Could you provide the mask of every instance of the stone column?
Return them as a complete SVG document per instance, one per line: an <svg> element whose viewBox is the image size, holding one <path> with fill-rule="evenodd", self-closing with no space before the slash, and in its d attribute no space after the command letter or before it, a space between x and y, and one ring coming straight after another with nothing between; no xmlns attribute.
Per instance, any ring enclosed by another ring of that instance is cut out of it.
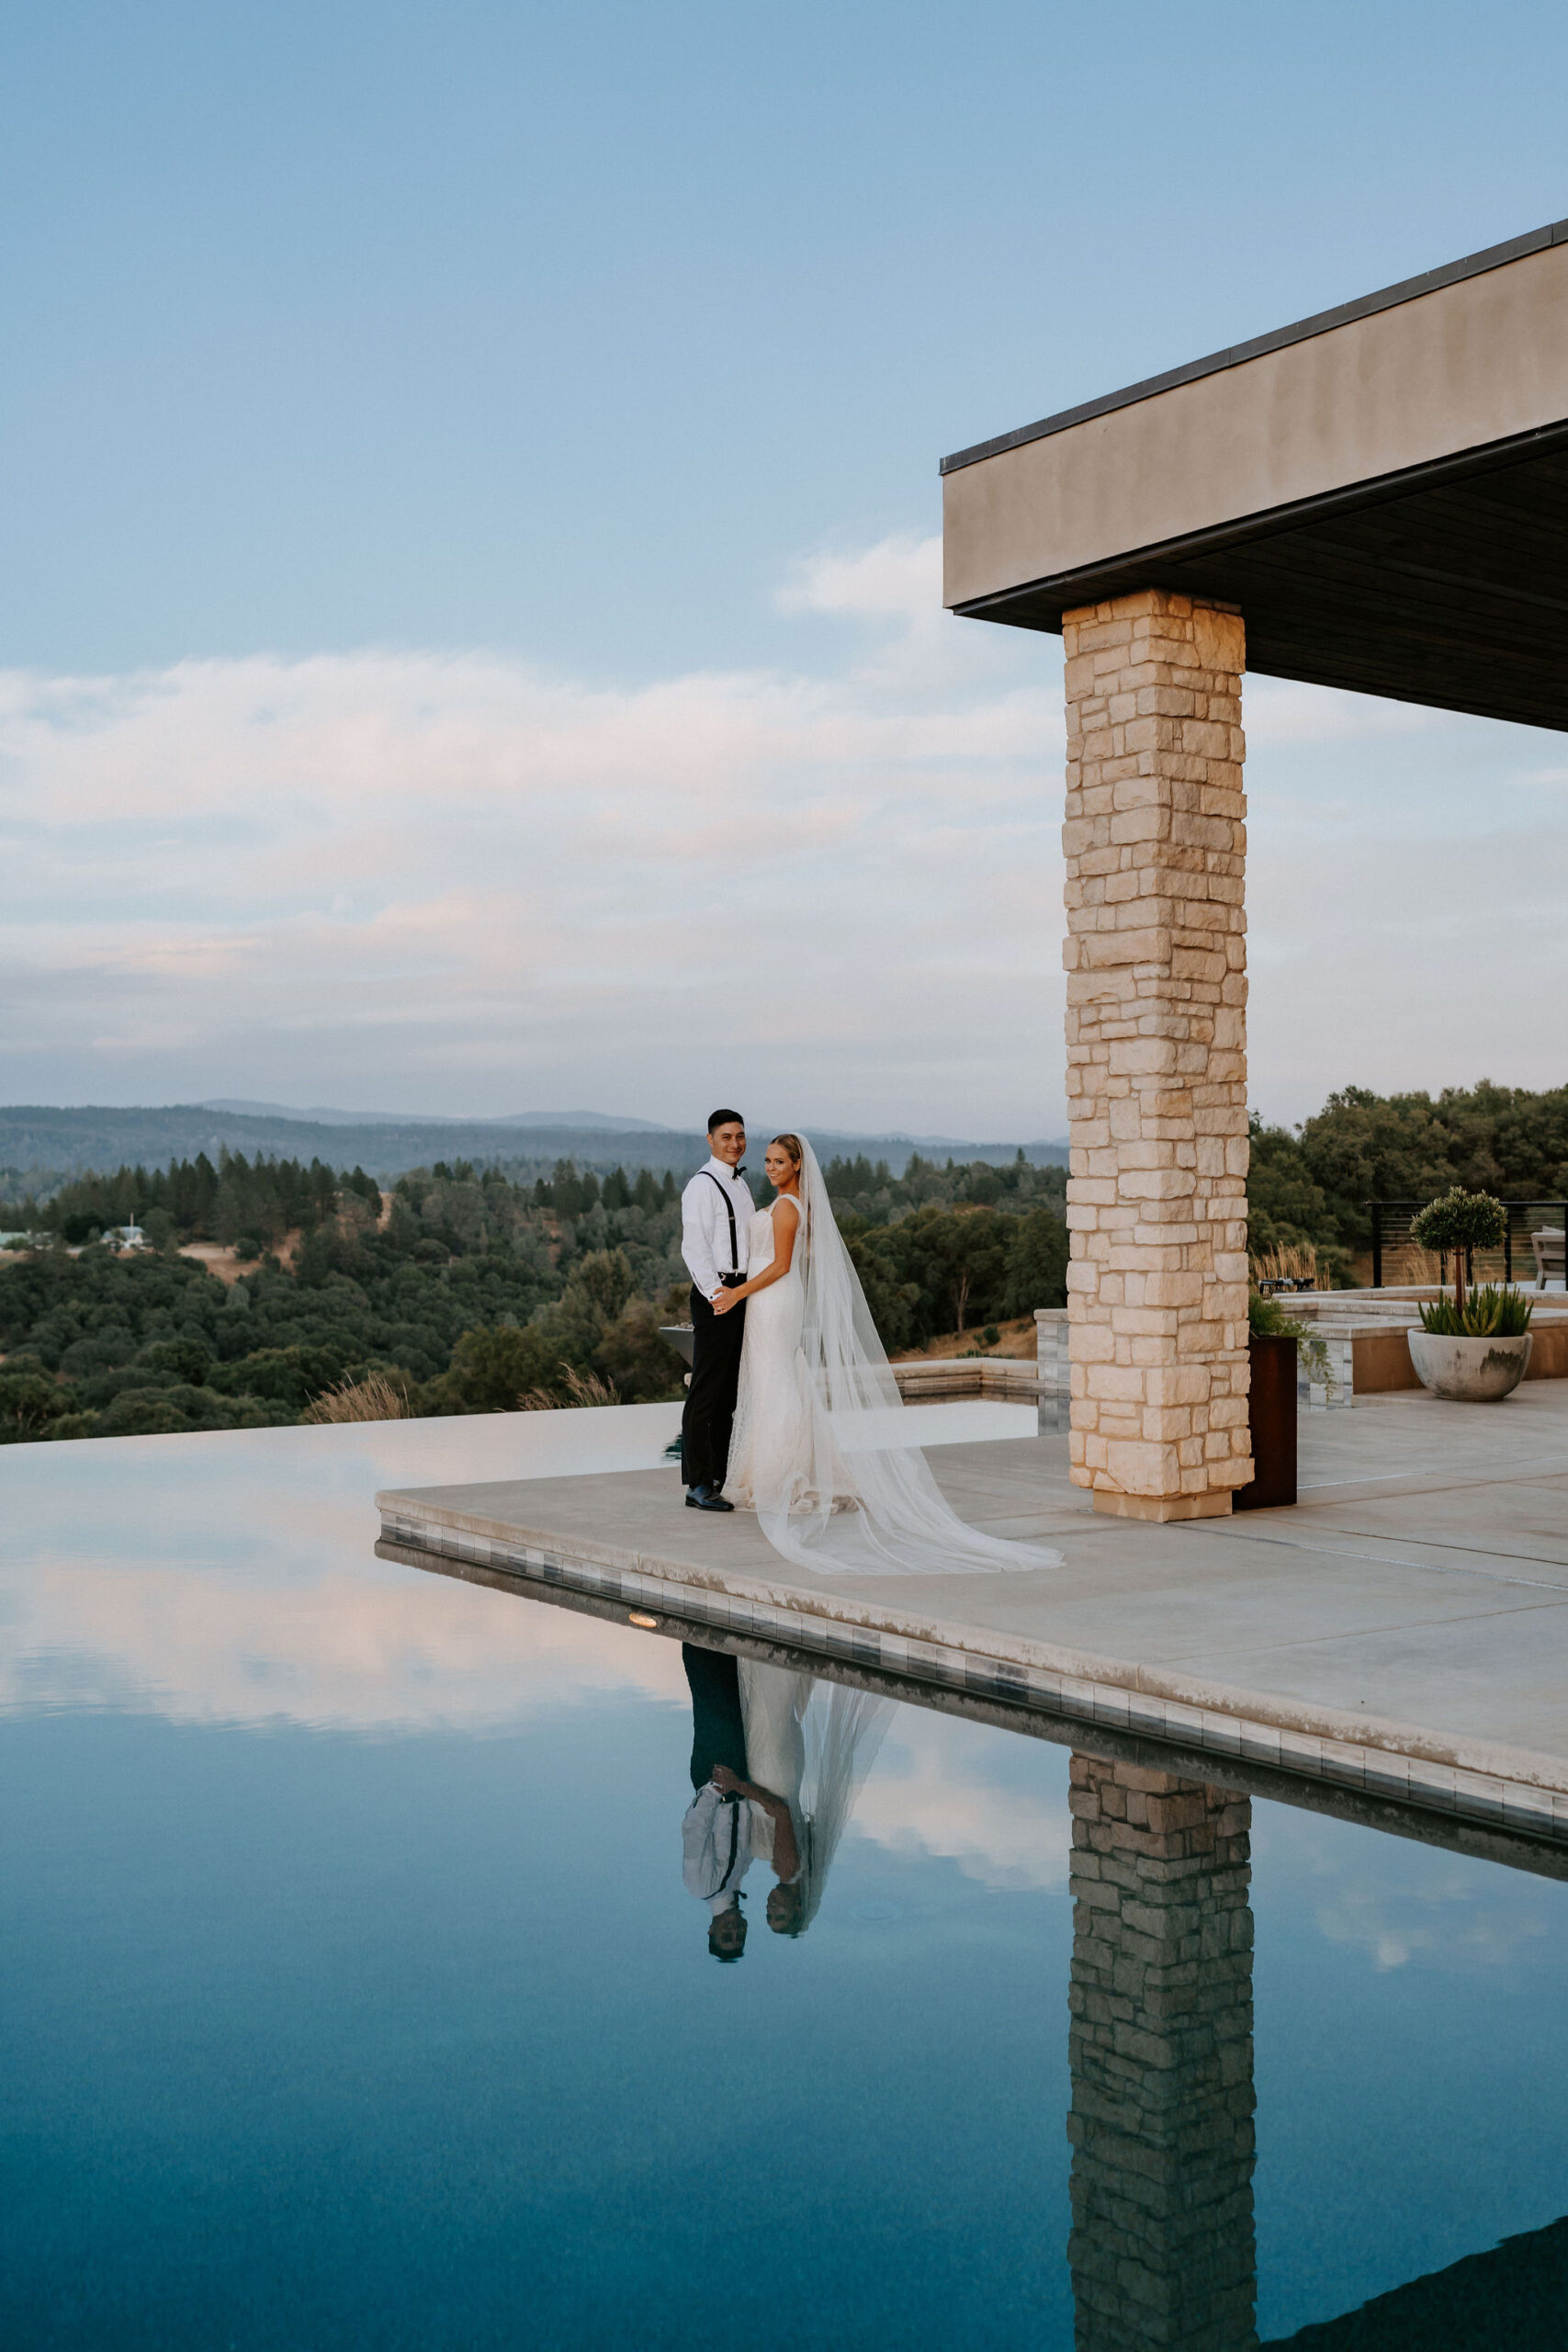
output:
<svg viewBox="0 0 1568 2352"><path fill-rule="evenodd" d="M1246 640L1237 614L1153 590L1067 613L1064 623L1067 709L1066 879L1066 1041L1071 1159L1068 1191L1072 1476L1102 1510L1158 1521L1229 1512L1233 1489L1252 1478L1247 1416L1245 840L1240 689Z"/></svg>
<svg viewBox="0 0 1568 2352"><path fill-rule="evenodd" d="M1248 1798L1146 1769L1075 1755L1071 1760L1075 1920L1070 1996L1072 2272L1079 2352L1254 2352L1255 2251L1251 2179L1254 2155Z"/></svg>

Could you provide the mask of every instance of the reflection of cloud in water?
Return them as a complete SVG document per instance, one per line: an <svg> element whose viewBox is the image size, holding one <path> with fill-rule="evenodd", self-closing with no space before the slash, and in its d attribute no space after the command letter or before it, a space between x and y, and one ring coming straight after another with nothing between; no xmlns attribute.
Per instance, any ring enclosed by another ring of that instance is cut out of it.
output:
<svg viewBox="0 0 1568 2352"><path fill-rule="evenodd" d="M547 1709L573 1705L587 1692L623 1689L654 1700L684 1704L685 1686L673 1644L637 1640L569 1611L521 1604L491 1590L388 1566L383 1585L342 1570L304 1582L285 1575L270 1585L253 1574L239 1585L193 1568L45 1568L28 1579L0 1650L0 1707L102 1705L185 1721L263 1725L271 1720L362 1730L498 1729Z"/></svg>
<svg viewBox="0 0 1568 2352"><path fill-rule="evenodd" d="M1495 1890L1469 1877L1445 1877L1428 1885L1392 1886L1358 1879L1340 1885L1331 1902L1319 1904L1313 1916L1326 1941L1366 1952L1381 1973L1399 1968L1418 1958L1429 1965L1468 1971L1490 1965L1501 1967L1548 1933L1545 1919L1528 1911L1498 1910L1493 1898Z"/></svg>
<svg viewBox="0 0 1568 2352"><path fill-rule="evenodd" d="M1512 1964L1548 1955L1561 1897L1551 1883L1475 1858L1440 1851L1357 1826L1334 1824L1284 1807L1255 1807L1253 1850L1261 1916L1277 1919L1279 1896L1329 1945L1360 1955L1380 1974L1409 1966L1444 1973L1500 1975Z"/></svg>
<svg viewBox="0 0 1568 2352"><path fill-rule="evenodd" d="M256 1724L283 1720L357 1729L495 1728L592 1690L624 1688L672 1702L685 1700L679 1661L667 1643L641 1643L592 1621L374 1559L378 1486L580 1473L654 1462L677 1416L671 1407L9 1448L3 1476L11 1567L0 1637L0 1706L98 1705L153 1712L179 1721Z"/></svg>
<svg viewBox="0 0 1568 2352"><path fill-rule="evenodd" d="M0 1604L0 1713L101 1707L194 1724L301 1725L378 1736L440 1730L492 1734L607 1691L685 1712L690 1702L677 1643L374 1557L376 1487L647 1466L677 1418L670 1407L587 1412L6 1449L0 1464L7 1541ZM1036 1756L975 1725L899 1706L886 1747L856 1808L856 1831L890 1850L953 1858L968 1877L992 1887L1047 1887L1066 1881L1069 1838L1066 1808L1041 1794ZM671 1725L671 1789L678 1798L684 1777L685 1736ZM997 1408L962 1405L921 1414L971 1416Z"/></svg>
<svg viewBox="0 0 1568 2352"><path fill-rule="evenodd" d="M882 1755L855 1808L854 1826L860 1833L893 1851L953 1859L966 1876L994 1889L1043 1888L1063 1884L1067 1877L1072 1833L1064 1796L1055 1799L1037 1786L1013 1785L987 1775L1008 1752L998 1747L995 1734L975 1735L978 1727L901 1707Z"/></svg>

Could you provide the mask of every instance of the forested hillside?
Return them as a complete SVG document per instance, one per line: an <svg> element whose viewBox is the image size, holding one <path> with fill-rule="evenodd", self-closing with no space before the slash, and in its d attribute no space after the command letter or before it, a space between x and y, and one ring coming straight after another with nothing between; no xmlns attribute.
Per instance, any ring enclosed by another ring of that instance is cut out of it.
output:
<svg viewBox="0 0 1568 2352"><path fill-rule="evenodd" d="M324 1393L378 1371L389 1376L411 1412L432 1414L513 1408L521 1400L570 1403L584 1379L627 1402L679 1396L682 1368L658 1326L685 1313L675 1174L614 1170L603 1180L567 1162L528 1185L459 1161L403 1176L387 1197L364 1172L226 1154L75 1181L50 1202L0 1205L0 1225L54 1236L0 1271L0 1437L114 1435L264 1425L299 1419ZM890 1348L1061 1300L1065 1275L1064 1170L1033 1169L1020 1157L1010 1167L937 1165L914 1157L899 1179L883 1162L833 1161L826 1173L841 1222ZM248 1269L229 1283L179 1250L188 1242L233 1244ZM136 1219L156 1247L135 1256L114 1255L96 1237Z"/></svg>
<svg viewBox="0 0 1568 2352"><path fill-rule="evenodd" d="M1377 1200L1428 1200L1457 1184L1512 1200L1555 1201L1568 1195L1568 1087L1543 1091L1503 1088L1483 1080L1472 1089L1379 1096L1367 1089L1346 1087L1296 1132L1253 1122L1249 1203L1250 1245L1255 1253L1285 1243L1313 1243L1345 1276L1353 1255L1371 1247L1371 1227L1366 1204Z"/></svg>
<svg viewBox="0 0 1568 2352"><path fill-rule="evenodd" d="M493 1167L441 1161L400 1178L389 1195L364 1170L223 1151L72 1181L49 1199L0 1202L0 1227L39 1232L42 1245L0 1269L0 1438L130 1433L294 1421L332 1388L382 1371L412 1411L434 1415L570 1400L584 1381L629 1402L679 1395L681 1368L658 1327L685 1315L676 1170L615 1167L604 1176L567 1159L527 1182ZM1431 1198L1456 1182L1511 1198L1560 1200L1568 1190L1568 1088L1536 1094L1482 1082L1472 1089L1383 1096L1348 1087L1295 1132L1254 1122L1249 1200L1251 1248L1310 1242L1342 1282L1370 1238L1369 1200ZM901 1176L866 1157L834 1159L826 1170L838 1217L890 1351L1063 1302L1067 1252L1064 1169L1029 1163L1021 1152L1008 1165L909 1158ZM231 1245L246 1267L228 1283L179 1250L191 1242ZM97 1234L139 1219L156 1248L131 1259L97 1246Z"/></svg>

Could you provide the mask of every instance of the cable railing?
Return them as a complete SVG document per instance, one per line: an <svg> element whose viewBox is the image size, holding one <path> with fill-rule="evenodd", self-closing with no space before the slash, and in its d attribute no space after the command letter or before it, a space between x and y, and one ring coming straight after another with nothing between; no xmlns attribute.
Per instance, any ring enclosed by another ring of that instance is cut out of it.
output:
<svg viewBox="0 0 1568 2352"><path fill-rule="evenodd" d="M1561 1272L1564 1231L1568 1229L1568 1200L1506 1200L1500 1204L1507 1214L1504 1239L1495 1249L1467 1251L1466 1282L1474 1281L1479 1264L1483 1279L1514 1283L1516 1260L1529 1281L1537 1279L1537 1260L1532 1237L1537 1231L1551 1232L1555 1244L1556 1271ZM1438 1258L1438 1282L1448 1283L1448 1253L1422 1251L1410 1237L1410 1222L1427 1204L1427 1201L1383 1201L1365 1204L1372 1224L1372 1288L1383 1287L1385 1265L1395 1262L1401 1271L1391 1279L1415 1281L1431 1278L1412 1269Z"/></svg>

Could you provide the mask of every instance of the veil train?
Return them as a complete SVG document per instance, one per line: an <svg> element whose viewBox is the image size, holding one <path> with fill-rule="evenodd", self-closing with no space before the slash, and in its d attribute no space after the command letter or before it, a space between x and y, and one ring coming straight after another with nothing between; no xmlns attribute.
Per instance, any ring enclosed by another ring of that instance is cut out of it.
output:
<svg viewBox="0 0 1568 2352"><path fill-rule="evenodd" d="M964 1522L943 1497L923 1454L834 1215L817 1156L804 1137L800 1191L803 1222L795 1250L804 1250L803 1358L808 1462L796 1464L786 1491L755 1495L759 1521L771 1544L785 1558L819 1572L899 1576L1028 1570L1062 1565L1063 1555L1052 1547L991 1537Z"/></svg>

